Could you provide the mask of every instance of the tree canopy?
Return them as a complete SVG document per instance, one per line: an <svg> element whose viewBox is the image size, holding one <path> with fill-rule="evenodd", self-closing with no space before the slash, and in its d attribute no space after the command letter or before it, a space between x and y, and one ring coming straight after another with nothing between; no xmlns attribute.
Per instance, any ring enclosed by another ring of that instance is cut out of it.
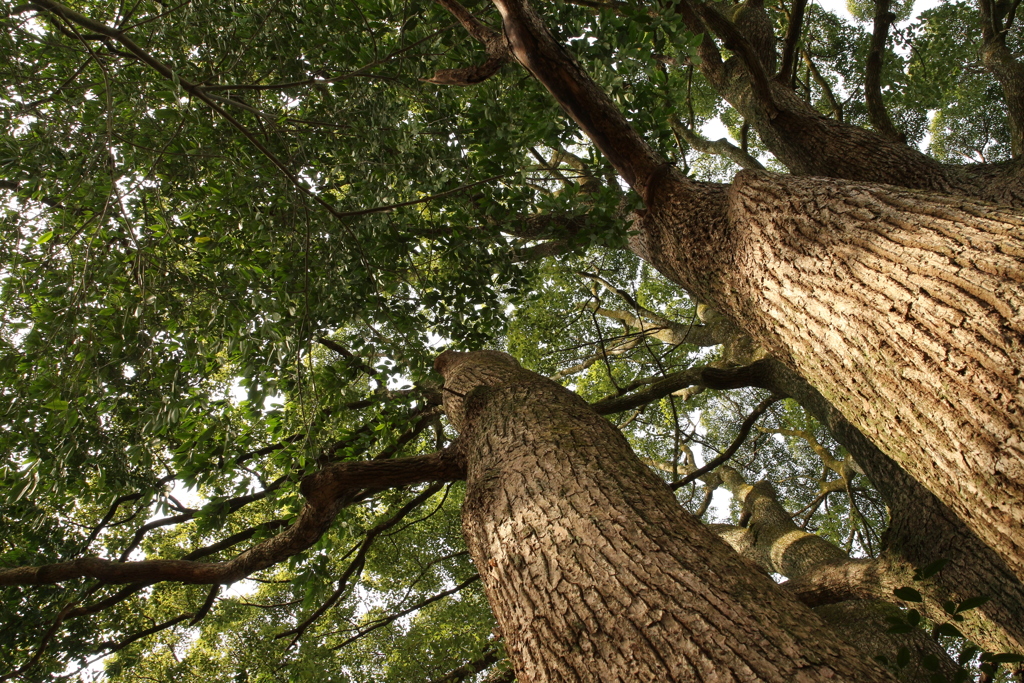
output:
<svg viewBox="0 0 1024 683"><path fill-rule="evenodd" d="M617 425L685 507L812 606L870 597L891 620L914 602L945 647L957 649L961 633L989 652L1024 654L1024 587L999 555L832 409L828 402L696 293L686 291L628 248L650 199L637 192L505 42L500 14L487 2L155 2L32 2L2 5L0 196L4 197L0 282L0 579L0 679L433 681L512 680L504 648L458 523L464 487L434 456L455 439L432 363L441 349L504 349L529 368L571 388ZM729 182L740 168L888 183L1018 207L1024 80L1018 81L1016 2L945 2L912 18L908 3L857 3L854 22L807 2L632 2L577 0L536 6L546 25L653 151L701 186ZM868 130L905 155L910 181L865 177L828 159L813 163L758 109L764 97L851 132L850 144L869 148ZM820 597L822 563L800 564L760 549L744 535L755 524L770 534L816 534L831 565L876 572L836 599ZM710 141L700 132L720 118L730 137ZM942 559L951 565L922 578L919 570ZM715 490L732 493L731 504L711 505Z"/></svg>

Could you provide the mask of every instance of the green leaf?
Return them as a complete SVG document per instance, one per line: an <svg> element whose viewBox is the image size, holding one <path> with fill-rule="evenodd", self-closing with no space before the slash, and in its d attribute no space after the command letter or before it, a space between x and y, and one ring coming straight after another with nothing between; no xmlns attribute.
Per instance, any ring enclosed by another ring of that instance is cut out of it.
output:
<svg viewBox="0 0 1024 683"><path fill-rule="evenodd" d="M991 656L989 660L990 661L996 664L1011 663L1020 663L1024 662L1024 655L1013 653L999 653Z"/></svg>
<svg viewBox="0 0 1024 683"><path fill-rule="evenodd" d="M930 578L943 569L949 562L948 559L940 558L917 571L914 576L914 580L918 581Z"/></svg>
<svg viewBox="0 0 1024 683"><path fill-rule="evenodd" d="M909 664L910 660L910 652L908 648L904 646L899 649L897 653L896 659L896 663L897 667L901 669L905 667Z"/></svg>
<svg viewBox="0 0 1024 683"><path fill-rule="evenodd" d="M940 635L950 637L963 637L960 631L953 625L947 622L948 623L943 623L936 626L935 632Z"/></svg>
<svg viewBox="0 0 1024 683"><path fill-rule="evenodd" d="M920 593L916 590L910 587L901 587L893 590L894 595L904 601L919 603L924 601Z"/></svg>
<svg viewBox="0 0 1024 683"><path fill-rule="evenodd" d="M47 243L53 238L54 234L54 230L49 230L40 235L37 239L36 242L37 245L41 245Z"/></svg>
<svg viewBox="0 0 1024 683"><path fill-rule="evenodd" d="M973 645L969 645L960 652L957 658L957 663L962 666L971 660L976 655L980 652L980 648Z"/></svg>
<svg viewBox="0 0 1024 683"><path fill-rule="evenodd" d="M960 603L956 608L955 612L958 613L977 608L987 603L991 599L987 596L977 596L979 597L970 598Z"/></svg>
<svg viewBox="0 0 1024 683"><path fill-rule="evenodd" d="M54 399L49 402L43 405L42 407L50 410L59 411L63 411L67 410L70 405L68 401L59 399Z"/></svg>

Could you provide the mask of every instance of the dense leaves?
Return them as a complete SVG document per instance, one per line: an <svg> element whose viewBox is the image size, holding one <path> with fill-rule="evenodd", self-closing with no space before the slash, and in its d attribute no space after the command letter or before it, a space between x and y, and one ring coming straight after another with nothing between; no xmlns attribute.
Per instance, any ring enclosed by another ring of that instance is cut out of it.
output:
<svg viewBox="0 0 1024 683"><path fill-rule="evenodd" d="M81 558L225 560L286 528L304 504L299 481L330 463L401 457L440 449L455 435L442 419L431 360L440 348L505 348L529 367L564 381L591 402L644 390L657 378L705 366L731 368L751 362L726 343L670 340L659 331L701 328L714 317L622 248L629 237L628 214L640 204L527 72L513 64L471 89L426 83L436 71L481 63L484 49L438 4L398 2L97 2L71 8L113 32L102 34L47 4L2 5L0 37L0 191L4 200L0 252L0 559L4 568ZM502 646L459 533L460 483L360 491L313 547L231 586L111 585L82 579L55 586L6 588L0 614L0 676L123 680L428 681L464 666L465 676L505 676ZM701 180L728 180L736 166L685 141L720 115L738 145L781 168L696 70L699 40L666 5L581 3L544 6L548 23L649 142ZM942 161L1001 160L1010 156L1001 90L976 63L977 34L972 7L948 2L901 26L885 60L884 81L896 126ZM793 401L774 404L730 462L751 482L769 480L798 524L856 555L878 554L887 513L867 479L840 466L849 455ZM643 458L671 484L730 447L738 426L765 393L700 391L698 387L669 393L613 416ZM862 80L869 33L816 5L808 9L796 90L823 113L866 126ZM740 519L706 478L679 488L680 502L710 522ZM480 21L497 28L497 14L485 3L468 5ZM779 36L787 25L788 7L767 3Z"/></svg>

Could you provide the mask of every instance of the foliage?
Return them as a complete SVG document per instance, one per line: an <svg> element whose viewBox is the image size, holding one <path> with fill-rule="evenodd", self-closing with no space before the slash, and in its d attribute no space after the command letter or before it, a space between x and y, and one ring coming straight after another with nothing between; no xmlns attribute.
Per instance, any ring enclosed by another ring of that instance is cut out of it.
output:
<svg viewBox="0 0 1024 683"><path fill-rule="evenodd" d="M589 308L629 309L630 304L589 276L601 277L646 308L682 325L700 324L696 304L625 250L628 213L639 204L535 81L514 64L469 90L424 82L437 70L479 63L482 51L439 5L398 2L121 2L86 0L73 8L129 36L173 75L165 77L122 45L33 5L4 4L0 13L0 185L4 198L0 251L0 559L4 567L45 564L76 557L227 559L292 522L303 503L299 482L328 463L428 453L454 437L440 416L430 364L439 348L501 347L595 402L653 377L724 360L720 349L659 341ZM363 681L431 680L469 660L502 656L500 641L458 531L460 485L367 492L343 512L314 547L221 592L169 583L129 588L79 581L53 587L6 588L0 611L0 659L26 680L87 679L101 668L110 680ZM674 120L696 131L720 115L739 144L743 124L695 70L698 41L662 3L606 12L562 2L543 7L548 22L649 143L702 180L727 180L736 166L691 148L673 133ZM998 88L973 65L972 8L953 2L926 13L901 33L902 50L887 52L884 76L893 116L914 143L923 138L930 110L931 151L939 160L1005 159L1009 145ZM769 479L804 526L854 553L875 554L886 520L884 508L863 476L838 495L820 493L835 477L804 437L759 432L739 449L733 463L751 480ZM615 418L644 458L670 481L728 448L740 423L764 394L708 391L691 397L668 396ZM812 5L804 45L852 123L866 124L861 80L869 34ZM776 405L759 423L765 430L801 430L842 460L841 448L792 401ZM707 507L703 484L680 488L680 501L710 521L739 520L739 508ZM796 71L807 101L827 113L827 95L805 65ZM531 247L558 243L558 259L530 259ZM468 8L494 27L496 12L480 1ZM600 355L625 341L637 342L611 359ZM750 151L765 158L767 150L752 136ZM781 27L785 8L768 3Z"/></svg>

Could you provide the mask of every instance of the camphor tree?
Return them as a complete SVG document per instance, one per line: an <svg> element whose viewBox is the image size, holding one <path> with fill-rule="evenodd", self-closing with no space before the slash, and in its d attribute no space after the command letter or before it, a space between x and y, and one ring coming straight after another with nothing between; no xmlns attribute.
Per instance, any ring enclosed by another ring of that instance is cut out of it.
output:
<svg viewBox="0 0 1024 683"><path fill-rule="evenodd" d="M66 4L40 0L4 7L3 302L3 659L7 678L91 677L82 663L101 660L111 679L522 680L962 680L966 675L931 638L882 631L908 599L942 639L961 632L989 652L1024 653L1024 475L1021 457L1021 131L1013 3L944 4L901 29L888 2L874 3L868 32L801 0L784 3L476 3ZM701 524L717 487L733 493L733 523ZM701 124L720 114L739 143L701 138ZM506 348L533 370L496 351L438 354L440 342L452 349ZM930 126L931 156L915 147Z"/></svg>

